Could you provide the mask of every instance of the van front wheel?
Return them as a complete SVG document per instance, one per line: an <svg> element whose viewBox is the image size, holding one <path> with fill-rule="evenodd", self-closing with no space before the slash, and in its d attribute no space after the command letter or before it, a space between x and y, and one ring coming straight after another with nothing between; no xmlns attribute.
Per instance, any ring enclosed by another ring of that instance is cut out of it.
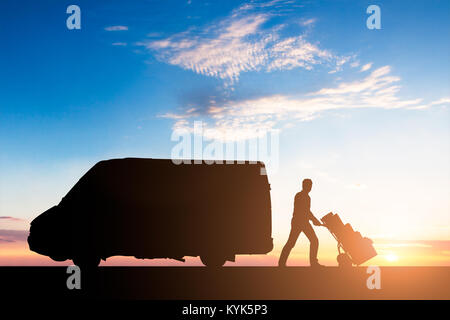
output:
<svg viewBox="0 0 450 320"><path fill-rule="evenodd" d="M203 264L208 267L216 268L221 267L225 264L226 260L225 256L220 255L216 254L203 254L205 255L201 255L200 258Z"/></svg>

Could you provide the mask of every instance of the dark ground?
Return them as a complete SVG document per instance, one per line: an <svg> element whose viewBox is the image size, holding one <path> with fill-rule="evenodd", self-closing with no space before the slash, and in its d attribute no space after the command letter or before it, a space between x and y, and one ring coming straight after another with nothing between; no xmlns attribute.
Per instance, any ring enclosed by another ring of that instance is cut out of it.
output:
<svg viewBox="0 0 450 320"><path fill-rule="evenodd" d="M87 298L114 299L217 300L230 300L327 299L450 299L450 267L381 267L381 290L370 290L365 286L369 275L365 267L356 267L344 272L336 267L327 267L321 270L313 270L307 267L288 267L283 270L273 267L227 267L216 270L210 270L205 267L101 267L91 274L81 271L82 286L81 290L67 290L66 281L69 276L65 267L0 267L0 284L2 292L7 294L9 298L32 299L61 299Z"/></svg>

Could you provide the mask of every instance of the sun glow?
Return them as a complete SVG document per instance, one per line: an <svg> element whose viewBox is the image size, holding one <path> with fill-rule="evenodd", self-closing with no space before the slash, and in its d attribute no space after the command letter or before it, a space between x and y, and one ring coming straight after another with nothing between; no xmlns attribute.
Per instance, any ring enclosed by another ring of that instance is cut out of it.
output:
<svg viewBox="0 0 450 320"><path fill-rule="evenodd" d="M389 262L394 262L398 261L398 256L394 253L390 253L386 255L385 254L385 259Z"/></svg>

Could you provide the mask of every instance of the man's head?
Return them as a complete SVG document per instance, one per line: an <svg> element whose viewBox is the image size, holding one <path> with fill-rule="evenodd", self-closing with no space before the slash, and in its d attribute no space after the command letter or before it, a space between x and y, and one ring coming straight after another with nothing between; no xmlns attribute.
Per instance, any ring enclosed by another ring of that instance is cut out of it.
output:
<svg viewBox="0 0 450 320"><path fill-rule="evenodd" d="M312 187L312 180L310 179L304 179L302 183L302 190L308 193L311 191Z"/></svg>

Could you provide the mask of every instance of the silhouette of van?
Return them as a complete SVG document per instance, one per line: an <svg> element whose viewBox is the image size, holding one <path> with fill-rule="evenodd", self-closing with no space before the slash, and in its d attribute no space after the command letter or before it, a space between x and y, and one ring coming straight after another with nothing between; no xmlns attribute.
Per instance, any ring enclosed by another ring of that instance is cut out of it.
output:
<svg viewBox="0 0 450 320"><path fill-rule="evenodd" d="M230 164L207 164L205 160L196 165L192 159L190 164L174 164L172 160L154 159L126 158L100 161L83 176L60 202L37 217L31 223L28 243L31 250L50 257L57 261L72 259L75 264L84 267L98 266L101 260L115 255L132 256L139 258L169 258L184 261L184 256L199 256L206 266L220 267L227 261L234 261L236 254L266 254L272 250L270 185L262 162L234 162Z"/></svg>

